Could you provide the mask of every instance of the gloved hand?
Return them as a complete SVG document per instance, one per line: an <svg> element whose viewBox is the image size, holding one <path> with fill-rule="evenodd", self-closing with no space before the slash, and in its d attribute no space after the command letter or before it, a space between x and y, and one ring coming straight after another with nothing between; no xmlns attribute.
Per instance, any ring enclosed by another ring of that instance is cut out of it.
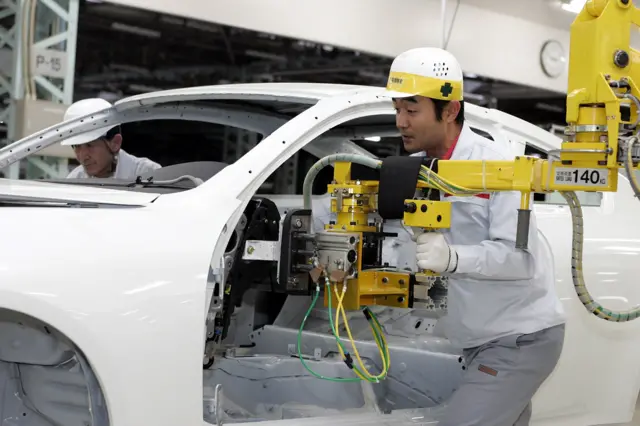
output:
<svg viewBox="0 0 640 426"><path fill-rule="evenodd" d="M423 232L417 236L416 241L417 245L416 256L418 268L422 270L429 270L438 273L455 272L458 260L458 256L455 250L449 246L442 234L438 232Z"/></svg>

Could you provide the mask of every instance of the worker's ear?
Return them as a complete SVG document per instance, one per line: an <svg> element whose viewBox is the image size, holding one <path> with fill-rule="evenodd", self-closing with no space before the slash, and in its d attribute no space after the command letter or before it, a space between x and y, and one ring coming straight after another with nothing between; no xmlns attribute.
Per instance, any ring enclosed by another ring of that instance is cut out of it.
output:
<svg viewBox="0 0 640 426"><path fill-rule="evenodd" d="M461 109L461 105L459 101L455 100L451 101L450 101L445 109L445 116L446 122L451 123L455 121Z"/></svg>
<svg viewBox="0 0 640 426"><path fill-rule="evenodd" d="M120 134L116 134L114 137L107 141L107 144L112 153L116 153L120 150L122 142L122 137Z"/></svg>

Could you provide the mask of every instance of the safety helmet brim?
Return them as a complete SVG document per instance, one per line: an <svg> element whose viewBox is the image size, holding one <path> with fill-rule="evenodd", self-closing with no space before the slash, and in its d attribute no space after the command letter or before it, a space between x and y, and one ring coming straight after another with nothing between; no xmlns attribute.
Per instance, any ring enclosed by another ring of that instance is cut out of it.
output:
<svg viewBox="0 0 640 426"><path fill-rule="evenodd" d="M386 89L382 92L382 96L388 98L394 99L399 98L407 98L417 96L419 95L416 93L409 93L391 90Z"/></svg>
<svg viewBox="0 0 640 426"><path fill-rule="evenodd" d="M85 144L105 137L108 131L112 126L103 127L84 133L72 136L61 141L61 145L66 146L73 146Z"/></svg>

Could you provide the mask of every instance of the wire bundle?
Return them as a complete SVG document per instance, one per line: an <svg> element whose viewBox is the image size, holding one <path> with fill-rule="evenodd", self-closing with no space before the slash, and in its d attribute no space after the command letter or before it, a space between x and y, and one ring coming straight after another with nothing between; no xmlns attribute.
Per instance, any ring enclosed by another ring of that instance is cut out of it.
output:
<svg viewBox="0 0 640 426"><path fill-rule="evenodd" d="M372 383L378 383L386 377L390 367L390 358L388 346L381 325L375 315L366 307L362 310L370 326L381 357L383 366L381 374L375 375L371 374L365 366L356 347L348 322L343 303L344 296L346 292L346 281L343 285L342 294L338 294L337 286L333 285L333 293L338 301L335 322L332 311L332 284L328 278L323 276L329 297L328 302L329 322L340 353L347 367L352 370L357 377L347 378L334 378L321 375L313 371L306 362L301 352L302 342L302 333L307 320L315 306L320 294L320 285L316 283L316 290L311 304L305 315L298 332L297 341L297 353L305 369L313 376L320 379L336 382L355 382L366 381ZM339 331L339 317L341 313L343 318L345 327L358 365L356 365L350 353L345 348L340 338Z"/></svg>
<svg viewBox="0 0 640 426"><path fill-rule="evenodd" d="M442 177L426 166L422 165L419 174L419 180L428 184L429 186L448 194L460 196L469 196L476 195L485 191L471 189L461 186L455 184Z"/></svg>

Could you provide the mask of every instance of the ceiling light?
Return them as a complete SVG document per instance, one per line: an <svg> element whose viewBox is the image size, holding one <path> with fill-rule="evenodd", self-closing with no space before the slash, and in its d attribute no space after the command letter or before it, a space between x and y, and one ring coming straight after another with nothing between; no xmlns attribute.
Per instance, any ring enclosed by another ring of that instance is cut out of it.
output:
<svg viewBox="0 0 640 426"><path fill-rule="evenodd" d="M577 14L583 9L585 4L587 0L572 0L568 3L564 3L564 1L561 5L562 9L569 12Z"/></svg>

